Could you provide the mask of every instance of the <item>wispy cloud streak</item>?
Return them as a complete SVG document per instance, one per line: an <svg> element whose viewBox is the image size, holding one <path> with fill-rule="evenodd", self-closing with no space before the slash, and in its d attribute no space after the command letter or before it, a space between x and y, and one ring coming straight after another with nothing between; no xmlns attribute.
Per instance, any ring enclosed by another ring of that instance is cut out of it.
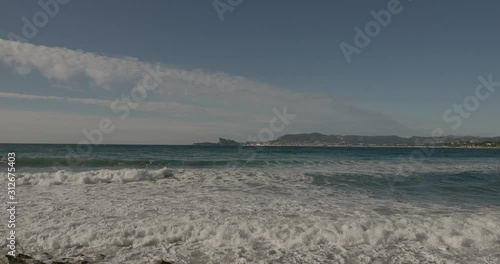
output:
<svg viewBox="0 0 500 264"><path fill-rule="evenodd" d="M49 80L62 84L71 80L87 80L90 86L101 87L103 92L116 89L131 88L140 84L146 70L161 79L161 84L155 91L154 101L142 101L135 110L158 113L174 113L187 116L199 123L218 121L230 121L234 123L260 123L256 120L268 120L269 110L286 105L290 112L300 115L290 129L304 132L311 131L345 134L352 133L373 134L411 134L408 129L393 118L379 112L368 109L328 96L287 90L239 76L232 76L224 73L210 72L199 70L188 70L165 64L160 65L141 61L136 58L126 57L112 57L83 51L57 47L50 47L9 41L0 39L0 61L12 68L17 74L28 75L37 72ZM64 101L109 107L112 101L107 99L71 98L52 96L42 96L2 93L2 96L22 99ZM202 115L204 120L198 120Z"/></svg>

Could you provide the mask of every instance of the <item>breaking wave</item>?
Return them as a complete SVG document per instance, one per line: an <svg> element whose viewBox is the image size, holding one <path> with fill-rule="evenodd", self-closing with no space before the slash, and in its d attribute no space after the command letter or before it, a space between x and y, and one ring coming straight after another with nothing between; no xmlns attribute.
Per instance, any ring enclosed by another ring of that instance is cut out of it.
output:
<svg viewBox="0 0 500 264"><path fill-rule="evenodd" d="M99 184L102 183L124 183L146 181L154 181L167 178L173 176L173 172L165 168L156 170L134 169L128 169L114 170L106 169L75 172L62 170L54 172L44 172L20 173L17 181L18 185L38 185L42 186L63 185Z"/></svg>

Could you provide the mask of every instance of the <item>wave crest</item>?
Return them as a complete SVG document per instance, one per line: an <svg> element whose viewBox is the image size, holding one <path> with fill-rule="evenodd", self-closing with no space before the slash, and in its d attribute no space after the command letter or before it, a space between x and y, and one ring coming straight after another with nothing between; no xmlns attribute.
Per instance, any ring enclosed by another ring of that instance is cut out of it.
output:
<svg viewBox="0 0 500 264"><path fill-rule="evenodd" d="M173 177L173 171L166 168L154 170L136 169L130 169L112 170L108 169L74 172L64 170L60 170L56 172L47 172L25 173L19 175L18 181L18 185L38 185L42 186L63 185L77 185L88 184L111 183L122 183L146 181L154 181L166 178Z"/></svg>

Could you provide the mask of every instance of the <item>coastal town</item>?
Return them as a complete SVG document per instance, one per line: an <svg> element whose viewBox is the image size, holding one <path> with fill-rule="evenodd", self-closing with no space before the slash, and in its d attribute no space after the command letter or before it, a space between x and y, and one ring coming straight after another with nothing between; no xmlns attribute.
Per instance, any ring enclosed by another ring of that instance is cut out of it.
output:
<svg viewBox="0 0 500 264"><path fill-rule="evenodd" d="M464 136L446 136L437 138L427 137L411 137L407 138L396 136L351 136L325 135L318 133L312 133L308 134L304 134L284 135L275 140L260 142L239 142L229 139L219 138L219 142L215 143L206 142L192 144L200 146L263 146L286 147L377 147L400 148L435 147L440 148L500 148L500 137L492 137L488 138L484 137Z"/></svg>

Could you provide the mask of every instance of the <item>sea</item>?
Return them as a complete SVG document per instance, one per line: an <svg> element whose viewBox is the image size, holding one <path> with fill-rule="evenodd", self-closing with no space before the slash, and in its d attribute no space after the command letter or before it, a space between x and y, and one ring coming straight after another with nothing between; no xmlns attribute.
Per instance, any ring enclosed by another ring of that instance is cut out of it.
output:
<svg viewBox="0 0 500 264"><path fill-rule="evenodd" d="M19 252L44 260L85 258L90 263L153 263L161 260L177 263L367 263L500 263L500 149L317 147L302 147L101 145L95 146L24 144L2 144L0 148L1 200L7 202L7 153L16 152L16 238ZM7 251L7 239L0 239L0 246ZM5 215L3 228L8 229Z"/></svg>

